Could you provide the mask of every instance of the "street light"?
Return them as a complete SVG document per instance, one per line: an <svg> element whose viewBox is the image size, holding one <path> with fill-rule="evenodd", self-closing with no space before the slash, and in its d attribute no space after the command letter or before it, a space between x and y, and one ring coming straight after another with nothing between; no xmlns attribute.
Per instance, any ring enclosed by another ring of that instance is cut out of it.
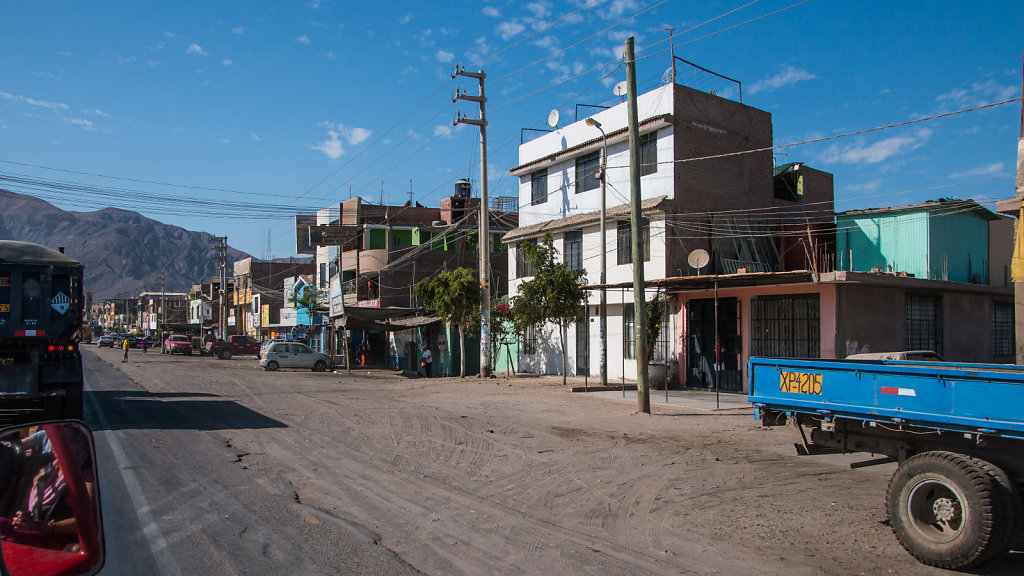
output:
<svg viewBox="0 0 1024 576"><path fill-rule="evenodd" d="M606 212L607 146L606 134L602 127L601 123L592 117L585 118L585 124L598 129L602 136L602 153L600 173L601 188L600 205L600 233L601 239L600 280L599 329L600 335L600 380L602 386L607 386L608 382L607 375L607 323L606 270Z"/></svg>

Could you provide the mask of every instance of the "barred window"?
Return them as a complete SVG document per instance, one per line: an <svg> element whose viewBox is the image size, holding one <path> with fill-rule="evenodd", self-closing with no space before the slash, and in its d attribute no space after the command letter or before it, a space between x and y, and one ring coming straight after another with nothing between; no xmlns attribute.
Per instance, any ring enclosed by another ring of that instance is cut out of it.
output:
<svg viewBox="0 0 1024 576"><path fill-rule="evenodd" d="M526 240L518 244L516 248L516 277L521 278L533 276L535 273L534 266L526 256L523 245L527 243L536 243L536 240Z"/></svg>
<svg viewBox="0 0 1024 576"><path fill-rule="evenodd" d="M635 359L636 355L636 333L634 304L626 304L623 313L623 336L624 358L629 359Z"/></svg>
<svg viewBox="0 0 1024 576"><path fill-rule="evenodd" d="M933 296L918 295L908 294L906 298L906 350L930 350L942 355L942 335L941 298Z"/></svg>
<svg viewBox="0 0 1024 576"><path fill-rule="evenodd" d="M751 301L751 355L758 356L789 358L820 358L820 303L818 294L798 294L779 296L761 296Z"/></svg>
<svg viewBox="0 0 1024 576"><path fill-rule="evenodd" d="M640 156L641 168L640 172L641 176L656 173L658 168L657 151L657 132L645 134L640 137Z"/></svg>
<svg viewBox="0 0 1024 576"><path fill-rule="evenodd" d="M563 254L564 262L570 270L579 270L583 269L582 243L583 231L569 231L565 233L563 243Z"/></svg>
<svg viewBox="0 0 1024 576"><path fill-rule="evenodd" d="M619 265L632 263L632 255L631 246L632 242L631 231L631 222L627 220L617 222L617 263ZM650 222L646 219L641 219L642 224L641 237L642 242L641 247L641 252L643 256L643 261L650 261Z"/></svg>
<svg viewBox="0 0 1024 576"><path fill-rule="evenodd" d="M546 169L531 174L531 204L534 205L545 203L548 196L547 173Z"/></svg>
<svg viewBox="0 0 1024 576"><path fill-rule="evenodd" d="M535 355L538 351L537 349L538 333L541 327L537 326L530 326L526 328L522 344L522 354L527 355Z"/></svg>
<svg viewBox="0 0 1024 576"><path fill-rule="evenodd" d="M995 302L993 310L993 356L1011 356L1015 354L1014 313L1014 304L1007 302Z"/></svg>
<svg viewBox="0 0 1024 576"><path fill-rule="evenodd" d="M576 194L599 188L600 182L598 178L598 173L600 169L600 152L596 152L576 158L575 179Z"/></svg>

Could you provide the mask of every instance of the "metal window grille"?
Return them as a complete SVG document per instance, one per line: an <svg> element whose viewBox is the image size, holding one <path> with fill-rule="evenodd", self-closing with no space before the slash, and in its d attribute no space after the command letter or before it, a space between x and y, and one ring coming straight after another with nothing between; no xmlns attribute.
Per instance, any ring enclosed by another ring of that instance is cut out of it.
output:
<svg viewBox="0 0 1024 576"><path fill-rule="evenodd" d="M763 356L787 358L820 358L820 306L818 293L781 296L763 296L751 301L751 355L756 356Z"/></svg>
<svg viewBox="0 0 1024 576"><path fill-rule="evenodd" d="M534 205L545 203L548 197L547 174L546 170L531 173L531 204Z"/></svg>
<svg viewBox="0 0 1024 576"><path fill-rule="evenodd" d="M1015 354L1014 313L1014 304L1005 302L995 302L993 310L993 356L1011 356Z"/></svg>
<svg viewBox="0 0 1024 576"><path fill-rule="evenodd" d="M906 350L930 350L942 355L942 348L941 300L939 297L908 294L906 300Z"/></svg>
<svg viewBox="0 0 1024 576"><path fill-rule="evenodd" d="M631 222L627 220L617 222L617 263L619 265L632 263L631 241ZM646 219L641 219L642 225L641 235L642 241L642 247L641 252L643 256L643 261L650 261L650 222Z"/></svg>
<svg viewBox="0 0 1024 576"><path fill-rule="evenodd" d="M593 153L576 159L575 180L576 194L599 188L600 182L598 178L598 174L600 167L600 152Z"/></svg>
<svg viewBox="0 0 1024 576"><path fill-rule="evenodd" d="M582 245L582 231L570 231L565 233L563 243L563 253L564 261L568 268L574 270L579 270L583 269Z"/></svg>
<svg viewBox="0 0 1024 576"><path fill-rule="evenodd" d="M627 359L635 359L636 355L636 336L635 323L634 304L626 304L624 308L623 319L623 337L624 357Z"/></svg>
<svg viewBox="0 0 1024 576"><path fill-rule="evenodd" d="M535 326L530 326L526 328L522 344L522 353L525 355L533 355L537 354L537 340L539 327Z"/></svg>

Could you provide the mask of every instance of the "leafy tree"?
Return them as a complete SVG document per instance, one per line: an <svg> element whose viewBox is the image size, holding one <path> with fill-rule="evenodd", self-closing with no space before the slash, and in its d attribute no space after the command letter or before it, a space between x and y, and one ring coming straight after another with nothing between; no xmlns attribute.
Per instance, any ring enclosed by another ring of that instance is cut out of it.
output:
<svg viewBox="0 0 1024 576"><path fill-rule="evenodd" d="M479 283L470 269L462 267L451 271L443 271L429 278L422 280L415 285L414 290L417 296L421 298L427 308L432 309L450 326L455 325L459 327L460 361L460 377L465 377L465 332L478 319L482 298L482 291Z"/></svg>
<svg viewBox="0 0 1024 576"><path fill-rule="evenodd" d="M565 331L569 323L575 322L579 314L580 307L586 303L588 295L582 287L586 280L585 271L570 269L566 263L555 261L556 251L553 245L553 237L549 232L541 244L523 243L519 247L524 250L527 258L533 265L535 271L533 279L522 283L518 288L519 296L515 298L513 308L517 332L524 333L527 327L550 322L558 326L559 338L562 350L562 364L563 386L567 382L567 353L565 343Z"/></svg>
<svg viewBox="0 0 1024 576"><path fill-rule="evenodd" d="M315 287L309 287L308 289L300 292L295 292L288 298L288 302L293 304L296 308L307 312L309 333L312 334L313 319L326 313L328 309L324 299L324 293Z"/></svg>

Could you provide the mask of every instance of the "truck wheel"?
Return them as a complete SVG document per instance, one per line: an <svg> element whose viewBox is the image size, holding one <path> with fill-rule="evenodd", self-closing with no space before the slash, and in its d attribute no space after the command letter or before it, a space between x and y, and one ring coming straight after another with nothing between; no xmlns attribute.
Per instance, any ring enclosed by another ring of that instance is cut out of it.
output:
<svg viewBox="0 0 1024 576"><path fill-rule="evenodd" d="M1010 513L1006 506L1005 489L978 459L952 452L934 451L916 455L903 462L890 480L887 495L887 508L891 527L903 547L922 563L947 569L959 570L983 563L1002 551L1009 537Z"/></svg>
<svg viewBox="0 0 1024 576"><path fill-rule="evenodd" d="M222 360L229 360L232 356L232 350L229 348L224 348L219 352L218 357Z"/></svg>
<svg viewBox="0 0 1024 576"><path fill-rule="evenodd" d="M326 362L322 360L318 360L314 365L312 369L315 372L322 372L326 370L327 366Z"/></svg>
<svg viewBox="0 0 1024 576"><path fill-rule="evenodd" d="M275 361L271 361L266 364L266 367L265 367L267 371L277 371L279 367L279 364Z"/></svg>
<svg viewBox="0 0 1024 576"><path fill-rule="evenodd" d="M1007 526L1005 533L1005 543L997 549L993 557L998 556L1015 548L1021 549L1024 538L1024 504L1021 499L1020 491L1008 474L1001 468L990 462L978 459L978 463L1000 484L1004 505L1008 515Z"/></svg>

